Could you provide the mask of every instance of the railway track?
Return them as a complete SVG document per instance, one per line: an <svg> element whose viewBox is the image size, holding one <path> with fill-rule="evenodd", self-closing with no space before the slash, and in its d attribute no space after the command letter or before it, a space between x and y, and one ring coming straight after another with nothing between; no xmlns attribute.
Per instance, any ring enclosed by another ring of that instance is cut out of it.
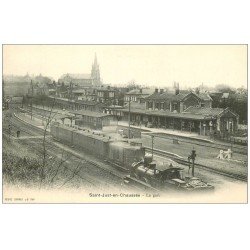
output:
<svg viewBox="0 0 250 250"><path fill-rule="evenodd" d="M204 165L195 163L195 166L199 169L205 170L211 172L224 176L228 177L242 181L247 182L247 176L239 174L236 174L224 172L220 171ZM165 152L161 150L155 149L154 150L154 154L160 156L169 158L177 163L187 166L191 165L190 164L190 163L182 158L175 156L171 153ZM148 147L145 147L146 151L150 153L152 152L152 149Z"/></svg>
<svg viewBox="0 0 250 250"><path fill-rule="evenodd" d="M117 182L123 183L125 175L126 174L115 171L104 166L105 163L99 163L95 160L86 159L78 153L72 151L74 150L66 151L67 153L81 161L85 168L93 170L93 166L96 169L101 170L103 174L111 176L116 179L116 183ZM41 129L37 128L30 124L24 122L16 117L15 117L13 122L12 120L12 126L17 130L22 131L31 136L37 135L38 133L43 136L43 132ZM108 185L106 181L103 181L99 179L95 178L89 174L84 173L84 176L80 174L75 174L80 178L90 183L94 187L104 191L103 187ZM46 139L46 153L47 151L49 156L58 157L58 153L53 153L61 149L58 146L58 142L56 142L50 137ZM27 141L22 139L22 143L26 145L26 146L30 146L34 144L33 150L42 155L43 153L42 143L42 139L34 141L30 140ZM148 186L147 184L138 183L137 184L135 180L130 187L137 189L142 191L149 190L153 191L153 188ZM73 173L74 171L71 167L65 166L69 171ZM21 126L27 126L31 129L25 129ZM6 136L9 129L4 129ZM14 131L12 129L12 136L15 137ZM15 121L17 124L13 124ZM121 166L120 170L123 168ZM36 130L36 132L33 131ZM114 181L114 179L111 180Z"/></svg>
<svg viewBox="0 0 250 250"><path fill-rule="evenodd" d="M156 137L172 141L173 139L177 139L180 142L187 143L193 145L201 146L202 147L211 148L219 150L223 149L224 150L228 150L226 149L230 148L234 151L232 152L243 155L247 155L247 146L244 146L233 144L227 146L224 144L216 143L213 145L211 145L211 142L207 142L189 141L181 138L177 136L174 136L170 137L166 135L158 135L154 134L154 137ZM150 136L149 134L145 133L143 134L149 136Z"/></svg>
<svg viewBox="0 0 250 250"><path fill-rule="evenodd" d="M210 144L212 143L208 141L207 143L205 142L192 141L183 139L182 138L177 136L173 136L171 137L165 134L160 135L156 134L153 133L154 137L165 138L163 139L172 140L178 138L178 141L181 142L199 146L204 147L211 148L219 150L223 149L224 150L228 150L226 149L230 148L234 151L232 152L243 155L247 155L247 146L243 146L235 144L231 144L230 146L230 142L227 146L224 144L216 143L213 145ZM48 110L44 110L40 108L36 108L36 109L48 112L49 115L50 111ZM58 111L52 111L52 113L57 114L58 114ZM143 134L146 135L150 136L149 134L145 133ZM26 110L26 112L30 112L30 110ZM41 116L41 115L39 112L39 116Z"/></svg>
<svg viewBox="0 0 250 250"><path fill-rule="evenodd" d="M111 175L115 178L117 178L121 181L123 181L125 176L124 174L119 173L119 174L113 170L109 168L103 167L103 164L98 164L96 161L83 159L79 154L80 153L75 153L75 155L72 151L71 154L77 157L82 160L85 160L85 163L99 169L107 174ZM247 181L247 177L246 176L228 173L222 172L208 167L200 164L194 164L197 168L218 174L224 176L243 181ZM155 149L154 152L155 154L160 156L167 157L176 162L183 165L189 166L189 162L171 153L169 153L159 150ZM14 119L18 121L19 126L25 126L31 128L29 129L21 129L24 131L30 134L36 133L43 134L43 132L41 129L37 128L31 124L25 123L17 118ZM137 189L143 190L150 189L147 185L147 184L142 185L144 184L134 181L133 182L133 186L139 188ZM51 143L51 145L47 147L48 148L50 153L54 151L56 146L52 145L53 143L54 145L54 141L51 137L46 140ZM150 151L151 153L151 148L146 148L146 151ZM18 128L18 125L15 126ZM150 191L154 191L156 190L152 190ZM35 130L36 132L33 131Z"/></svg>

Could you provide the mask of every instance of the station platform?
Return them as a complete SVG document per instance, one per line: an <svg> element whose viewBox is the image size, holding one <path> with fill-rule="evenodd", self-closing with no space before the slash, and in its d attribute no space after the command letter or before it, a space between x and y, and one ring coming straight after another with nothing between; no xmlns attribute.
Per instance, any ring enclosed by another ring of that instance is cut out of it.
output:
<svg viewBox="0 0 250 250"><path fill-rule="evenodd" d="M191 139L208 142L214 143L214 141L209 138L205 136L202 136L197 133L189 132L185 131L181 131L168 129L154 128L149 128L144 126L137 126L131 125L130 127L143 130L142 133L162 134L171 135L173 136L186 138ZM128 122L123 121L119 121L118 124L119 126L123 126L129 128Z"/></svg>

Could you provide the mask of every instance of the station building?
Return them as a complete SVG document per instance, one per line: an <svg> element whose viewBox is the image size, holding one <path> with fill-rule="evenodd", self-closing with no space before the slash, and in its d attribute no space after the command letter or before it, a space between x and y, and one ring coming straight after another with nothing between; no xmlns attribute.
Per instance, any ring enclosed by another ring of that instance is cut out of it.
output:
<svg viewBox="0 0 250 250"><path fill-rule="evenodd" d="M104 126L108 126L111 125L111 122L113 119L112 115L107 114L103 113L90 111L86 110L81 110L77 111L73 111L72 113L75 114L75 125L81 126L88 127L92 129L98 130L102 130Z"/></svg>
<svg viewBox="0 0 250 250"><path fill-rule="evenodd" d="M53 103L54 108L57 108L63 110L63 109L70 110L87 110L97 112L102 112L103 110L104 104L95 101L81 100L71 100L66 98L54 97L50 97L49 95L48 100L49 98L50 107Z"/></svg>
<svg viewBox="0 0 250 250"><path fill-rule="evenodd" d="M155 93L145 99L145 103L131 103L129 109L129 105L122 109L116 110L113 114L119 112L122 120L127 121L129 120L129 112L130 114L130 120L133 125L160 128L194 132L198 133L201 135L209 135L218 132L225 132L234 133L238 128L238 124L239 116L228 109L212 108L212 98L206 93L182 92L177 91L174 93L169 93L156 89Z"/></svg>

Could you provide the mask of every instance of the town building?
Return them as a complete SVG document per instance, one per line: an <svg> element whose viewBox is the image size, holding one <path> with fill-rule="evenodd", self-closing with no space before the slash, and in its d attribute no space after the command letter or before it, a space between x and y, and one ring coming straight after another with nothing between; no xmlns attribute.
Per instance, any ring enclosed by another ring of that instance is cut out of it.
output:
<svg viewBox="0 0 250 250"><path fill-rule="evenodd" d="M212 98L206 93L199 93L180 91L177 89L175 93L169 93L156 89L155 93L145 98L146 102L145 103L134 103L128 104L122 109L117 109L121 114L121 119L126 121L130 120L133 125L168 129L185 131L198 133L202 135L210 135L217 132L227 132L232 133L236 131L238 127L238 115L228 109L224 109L212 108Z"/></svg>
<svg viewBox="0 0 250 250"><path fill-rule="evenodd" d="M10 75L3 75L3 79L2 83L3 89L3 95L6 96L23 96L27 94L30 86L30 83L32 79L32 78L28 73L24 76Z"/></svg>
<svg viewBox="0 0 250 250"><path fill-rule="evenodd" d="M151 95L145 98L146 107L144 107L148 110L168 110L171 112L182 112L186 109L191 106L200 107L212 107L212 98L206 93L197 93L186 91L181 92L177 89L174 93L164 92L163 88L159 90L155 88L155 92Z"/></svg>
<svg viewBox="0 0 250 250"><path fill-rule="evenodd" d="M49 97L48 98L48 104L56 109L67 110L72 111L77 110L87 110L97 112L103 112L104 108L104 105L95 101L76 100L64 98L56 97L51 97L53 96Z"/></svg>
<svg viewBox="0 0 250 250"><path fill-rule="evenodd" d="M116 103L114 103L116 99L116 89L109 86L102 86L98 88L96 88L97 100L98 102L103 103L107 103L111 105Z"/></svg>
<svg viewBox="0 0 250 250"><path fill-rule="evenodd" d="M129 102L129 101L134 102L144 103L145 102L145 98L153 94L154 90L153 89L145 88L141 88L139 89L135 89L131 90L124 94L124 104L130 103Z"/></svg>

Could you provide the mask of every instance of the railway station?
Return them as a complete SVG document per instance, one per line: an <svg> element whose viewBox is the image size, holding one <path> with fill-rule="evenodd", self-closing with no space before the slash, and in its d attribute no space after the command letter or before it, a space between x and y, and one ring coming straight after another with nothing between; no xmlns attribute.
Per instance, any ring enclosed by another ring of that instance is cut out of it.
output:
<svg viewBox="0 0 250 250"><path fill-rule="evenodd" d="M210 108L204 108L188 107L184 112L180 113L167 111L149 110L145 110L137 108L133 108L130 110L127 108L119 110L122 114L122 121L128 121L130 112L130 120L133 125L137 126L150 127L175 130L198 133L198 134L206 136L218 132L226 132L232 133L237 130L239 116L228 109Z"/></svg>

